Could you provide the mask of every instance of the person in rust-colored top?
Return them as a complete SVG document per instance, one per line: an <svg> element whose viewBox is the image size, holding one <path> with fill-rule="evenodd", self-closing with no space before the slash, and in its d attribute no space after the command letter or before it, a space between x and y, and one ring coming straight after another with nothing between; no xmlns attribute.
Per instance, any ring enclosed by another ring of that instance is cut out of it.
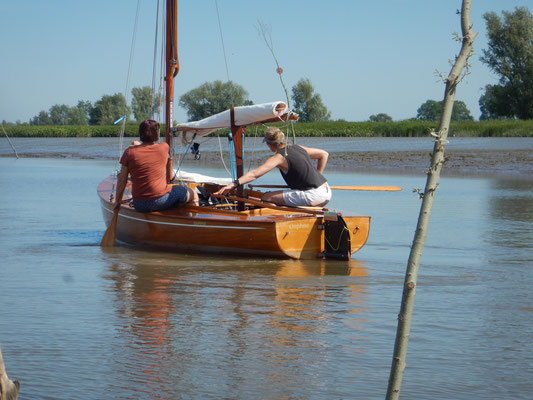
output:
<svg viewBox="0 0 533 400"><path fill-rule="evenodd" d="M123 192L127 182L128 175L131 175L132 189L132 200L135 210L141 212L159 211L183 205L187 203L198 205L198 196L194 190L178 185L172 186L167 183L166 174L166 167L169 156L169 147L167 143L158 143L160 124L153 120L144 120L139 127L140 145L135 142L123 153L120 162L122 166L118 179L116 193L117 204L115 208L120 207Z"/></svg>

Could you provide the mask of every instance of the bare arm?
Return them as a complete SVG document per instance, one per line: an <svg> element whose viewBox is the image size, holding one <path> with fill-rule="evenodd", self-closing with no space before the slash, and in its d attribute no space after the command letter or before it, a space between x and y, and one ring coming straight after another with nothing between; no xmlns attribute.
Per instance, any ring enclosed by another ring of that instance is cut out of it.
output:
<svg viewBox="0 0 533 400"><path fill-rule="evenodd" d="M262 176L276 167L280 166L284 161L284 157L279 154L277 154L270 157L267 161L257 168L253 170L248 172L242 176L238 180L240 185L244 185L257 179ZM232 182L219 190L215 194L219 195L223 195L227 193L238 186Z"/></svg>
<svg viewBox="0 0 533 400"><path fill-rule="evenodd" d="M123 195L127 182L129 171L127 167L123 165L119 174L117 181L115 200L115 205L114 209L116 210L119 209L122 201Z"/></svg>
<svg viewBox="0 0 533 400"><path fill-rule="evenodd" d="M307 152L311 159L314 159L318 160L317 166L317 170L321 173L323 172L326 166L329 155L329 153L324 150L316 148L307 147L301 146Z"/></svg>

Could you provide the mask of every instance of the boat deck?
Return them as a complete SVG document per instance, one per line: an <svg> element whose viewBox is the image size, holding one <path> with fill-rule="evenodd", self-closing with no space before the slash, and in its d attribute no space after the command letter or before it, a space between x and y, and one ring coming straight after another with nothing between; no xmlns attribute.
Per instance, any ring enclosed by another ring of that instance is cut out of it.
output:
<svg viewBox="0 0 533 400"><path fill-rule="evenodd" d="M245 211L236 211L236 204L231 202L205 206L186 205L180 208L148 213L138 213L127 200L120 210L117 234L117 239L125 242L182 251L198 251L214 253L256 255L278 257L303 258L322 258L327 248L328 238L325 234L326 224L328 211L321 208L307 208L303 209L275 206L271 208L261 207L256 200L248 200L253 203L245 203ZM368 237L370 218L366 216L342 215L344 225L329 241L329 248L336 250L339 246L343 237L348 240L347 257L365 244ZM98 186L98 192L101 202L104 219L107 226L112 218L114 206L113 200L116 178L111 175ZM335 220L338 213L332 213Z"/></svg>

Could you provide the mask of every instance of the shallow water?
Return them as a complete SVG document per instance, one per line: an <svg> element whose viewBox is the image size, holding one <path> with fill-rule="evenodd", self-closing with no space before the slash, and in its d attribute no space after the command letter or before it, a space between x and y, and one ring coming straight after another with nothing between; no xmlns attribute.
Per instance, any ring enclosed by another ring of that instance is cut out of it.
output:
<svg viewBox="0 0 533 400"><path fill-rule="evenodd" d="M334 261L300 261L253 258L205 257L200 254L175 254L119 246L107 251L98 246L104 229L95 186L114 169L115 161L36 158L0 158L1 221L0 340L9 375L22 381L21 399L180 398L282 399L385 398L404 274L421 201L411 189L424 187L426 176L376 175L333 173L327 175L333 185L402 185L403 192L335 192L330 207L373 216L368 244L348 264ZM531 339L533 328L533 182L521 180L443 178L438 190L427 242L421 264L402 397L412 399L530 399L532 390L533 346ZM264 181L272 184L275 176L265 176Z"/></svg>
<svg viewBox="0 0 533 400"><path fill-rule="evenodd" d="M10 138L18 154L30 154L34 156L74 157L81 158L104 158L117 159L124 149L134 138L125 138L121 147L117 138L16 138ZM366 137L346 138L320 138L298 138L298 144L319 147L331 152L406 151L432 150L433 144L431 137L401 138ZM533 137L489 138L483 137L479 138L450 138L446 148L450 150L520 150L529 149L533 151ZM207 137L198 139L201 151L227 151L227 140L214 137ZM266 151L261 139L251 136L247 138L247 151ZM13 155L13 151L7 140L0 140L0 156ZM249 132L249 136L258 134ZM184 146L183 151L187 150Z"/></svg>

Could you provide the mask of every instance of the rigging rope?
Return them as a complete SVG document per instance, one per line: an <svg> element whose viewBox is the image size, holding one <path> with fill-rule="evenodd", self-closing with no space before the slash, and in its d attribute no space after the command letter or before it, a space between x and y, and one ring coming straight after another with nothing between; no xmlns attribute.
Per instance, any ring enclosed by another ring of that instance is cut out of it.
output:
<svg viewBox="0 0 533 400"><path fill-rule="evenodd" d="M218 22L221 41L223 52L225 64L227 79L228 82L230 82L229 70L227 60L224 42L219 12L218 5L218 0L215 0L216 9ZM231 96L231 103L233 107L234 105L233 92L232 90L230 94Z"/></svg>
<svg viewBox="0 0 533 400"><path fill-rule="evenodd" d="M217 135L219 146L220 157L224 168L228 174L230 176L231 176L231 172L228 169L224 161L222 150L222 146L220 138L220 135Z"/></svg>
<svg viewBox="0 0 533 400"><path fill-rule="evenodd" d="M160 62L159 82L158 97L158 104L157 102L158 110L158 116L157 120L160 121L162 120L162 106L164 103L164 95L163 91L164 83L164 72L165 58L166 36L166 18L162 18L161 21L162 26L161 33L161 37ZM163 8L160 13L163 14Z"/></svg>
<svg viewBox="0 0 533 400"><path fill-rule="evenodd" d="M159 0L158 0L156 8L156 24L154 44L153 66L152 69L152 97L150 107L150 113L151 119L154 119L154 106L156 103L156 97L155 86L156 74L157 56L157 52L158 36L160 4Z"/></svg>
<svg viewBox="0 0 533 400"><path fill-rule="evenodd" d="M270 51L273 57L277 67L276 70L279 76L280 81L285 93L287 101L287 105L289 116L292 111L291 110L290 99L287 88L284 82L282 77L283 69L279 64L278 60L275 54L273 46L273 42L271 32L271 28L264 23L258 20L259 32L263 39L267 47ZM293 144L296 144L296 139L294 125L294 121L288 119L287 122L292 131L293 139ZM289 130L288 128L285 140L286 145L288 144Z"/></svg>
<svg viewBox="0 0 533 400"><path fill-rule="evenodd" d="M347 233L350 240L352 239L352 236L350 231L346 226L342 226L344 227L342 228L338 238L337 245L335 246L329 241L326 235L324 235L325 240L329 246L330 246L333 251L338 251L341 245L341 240L344 233L345 232L349 232Z"/></svg>
<svg viewBox="0 0 533 400"><path fill-rule="evenodd" d="M248 162L248 171L250 171L252 167L252 165L254 161L255 153L257 142L258 134L257 136L258 131L258 127L256 124L255 126L253 138L253 143L251 147L251 157L249 161Z"/></svg>
<svg viewBox="0 0 533 400"><path fill-rule="evenodd" d="M130 80L131 72L133 61L137 30L138 26L139 13L140 7L140 0L138 0L137 3L136 13L131 45L129 62L126 83L124 96L126 101L125 102L123 115L126 116L127 115L129 82ZM119 152L118 161L123 154L122 153L124 138L125 127L127 118L122 118L121 130L120 134L119 143Z"/></svg>
<svg viewBox="0 0 533 400"><path fill-rule="evenodd" d="M196 132L193 136L192 140L188 143L187 150L186 148L185 152L181 158L172 179L170 180L173 181L174 181L178 175L180 170L181 170L181 165L184 160L185 156L188 152L191 147L196 136ZM180 178L180 182L182 181Z"/></svg>
<svg viewBox="0 0 533 400"><path fill-rule="evenodd" d="M286 96L288 109L290 110L290 100L288 92L282 77L283 70L280 66L276 56L274 52L272 39L271 32L271 28L266 25L260 21L258 21L260 33L264 40L266 45L270 51L273 57L277 67L276 71L280 77L280 81L284 90ZM268 32L268 39L267 36L267 30Z"/></svg>
<svg viewBox="0 0 533 400"><path fill-rule="evenodd" d="M215 0L215 4L217 16L218 25L224 59L226 72L227 81L231 83L228 64L224 41L222 28L220 19L220 15L218 5L218 0ZM219 134L218 136L220 155L220 157L225 170L234 180L236 177L236 173L234 155L233 156L234 150L231 143L229 148L231 168L231 173L228 169L224 161L222 151L222 147ZM231 89L230 94L231 105L234 106L234 91ZM243 143L244 146L244 140Z"/></svg>

